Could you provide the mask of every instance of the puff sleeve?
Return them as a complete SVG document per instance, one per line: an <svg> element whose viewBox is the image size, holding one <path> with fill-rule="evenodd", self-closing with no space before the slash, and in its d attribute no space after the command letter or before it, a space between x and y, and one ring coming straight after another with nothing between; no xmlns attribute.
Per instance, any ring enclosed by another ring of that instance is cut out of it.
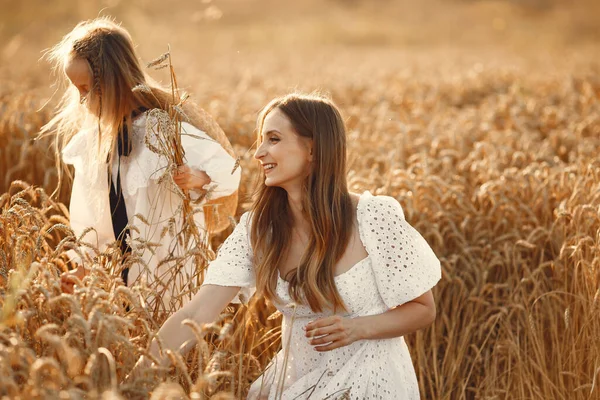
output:
<svg viewBox="0 0 600 400"><path fill-rule="evenodd" d="M236 164L236 160L228 154L219 143L211 138L204 132L200 130L185 121L182 125L182 133L181 140L186 153L186 159L189 166L198 170L205 171L207 175L211 178L211 183L214 187L212 194L213 199L229 195L238 190L241 174L240 168L233 169Z"/></svg>
<svg viewBox="0 0 600 400"><path fill-rule="evenodd" d="M81 170L83 166L83 156L87 150L85 145L86 135L86 131L80 131L72 137L70 141L66 145L61 152L62 160L65 164L73 165L76 170Z"/></svg>
<svg viewBox="0 0 600 400"><path fill-rule="evenodd" d="M221 246L218 251L218 255L216 259L209 263L207 271L202 285L213 285L241 287L243 296L247 299L252 295L255 289L255 275L253 265L253 261L252 250L250 245L249 228L249 213L244 213L239 222L234 230Z"/></svg>
<svg viewBox="0 0 600 400"><path fill-rule="evenodd" d="M418 297L432 288L441 278L440 262L431 248L422 236L405 220L403 211L397 200L388 196L373 196L367 193L368 198L359 211L360 231L362 240L373 261L372 266L375 275L379 293L387 306L391 308L401 305Z"/></svg>
<svg viewBox="0 0 600 400"><path fill-rule="evenodd" d="M187 122L181 122L181 142L185 152L185 162L192 169L203 171L211 178L212 198L217 198L229 195L238 190L241 174L240 167L233 171L237 161L218 143L203 132ZM156 126L162 122L151 111L145 113L133 121L133 147L130 156L121 158L121 170L124 175L124 189L128 195L133 196L139 188L147 187L151 180L159 180L168 166L168 160L163 156L155 153L149 148L148 143L155 145L156 139L148 132L154 132ZM191 191L192 199L198 198L198 193Z"/></svg>

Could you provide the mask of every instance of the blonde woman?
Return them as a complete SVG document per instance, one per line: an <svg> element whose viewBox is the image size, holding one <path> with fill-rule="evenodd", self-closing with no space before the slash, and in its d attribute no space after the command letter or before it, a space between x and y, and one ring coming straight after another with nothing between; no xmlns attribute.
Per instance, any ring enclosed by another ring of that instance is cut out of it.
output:
<svg viewBox="0 0 600 400"><path fill-rule="evenodd" d="M392 197L349 193L346 182L346 136L343 121L335 105L322 97L290 95L272 101L262 112L259 121L259 146L254 156L261 165L264 176L250 211L242 215L240 222L220 249L217 259L210 264L203 285L191 302L168 319L158 333L164 344L172 350L193 339L192 331L181 326L182 321L189 318L201 324L213 321L241 289L256 289L258 294L272 301L283 314L282 333L282 349L261 377L251 386L248 398L281 399L419 399L418 383L403 336L424 328L433 322L436 312L431 289L441 277L440 263L424 239L405 221L401 205ZM152 342L151 352L158 354L158 345ZM141 359L136 372L149 362Z"/></svg>
<svg viewBox="0 0 600 400"><path fill-rule="evenodd" d="M43 134L56 134L57 157L75 168L69 211L71 227L77 237L84 233L83 240L102 250L117 238L124 254L131 252L130 244L136 241L161 242L160 246L142 253L140 261L121 274L127 285L143 280L157 292L162 292L163 307L181 292L193 288L191 263L185 266L177 281L171 275L172 264L163 260L176 257L186 250L172 245L177 239L172 231L177 231L182 200L165 179L158 179L164 174L168 161L148 147L147 128L157 123L152 119L152 109L167 109L172 102L172 95L149 78L139 63L129 32L107 17L80 23L46 54L67 87L53 118L43 129ZM174 172L173 182L196 198L205 190L211 189L211 199L236 196L240 177L239 169L232 173L236 164L230 144L220 128L206 113L189 102L183 106L190 123L183 122L181 139L187 163ZM81 263L81 253L71 250L72 261L79 265L73 274L64 275L62 281L63 290L69 292L74 288L72 276L83 277L86 272ZM205 221L201 208L195 215L195 222L201 230Z"/></svg>

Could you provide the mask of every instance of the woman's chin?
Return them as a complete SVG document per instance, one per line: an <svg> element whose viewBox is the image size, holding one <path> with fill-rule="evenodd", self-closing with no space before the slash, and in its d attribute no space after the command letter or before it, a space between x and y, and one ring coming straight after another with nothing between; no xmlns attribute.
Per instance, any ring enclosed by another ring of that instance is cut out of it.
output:
<svg viewBox="0 0 600 400"><path fill-rule="evenodd" d="M282 183L283 184L285 183L278 179L274 179L274 178L267 175L264 182L266 187L282 187Z"/></svg>
<svg viewBox="0 0 600 400"><path fill-rule="evenodd" d="M279 186L276 182L271 179L269 179L268 176L265 180L265 186L270 187L275 187Z"/></svg>

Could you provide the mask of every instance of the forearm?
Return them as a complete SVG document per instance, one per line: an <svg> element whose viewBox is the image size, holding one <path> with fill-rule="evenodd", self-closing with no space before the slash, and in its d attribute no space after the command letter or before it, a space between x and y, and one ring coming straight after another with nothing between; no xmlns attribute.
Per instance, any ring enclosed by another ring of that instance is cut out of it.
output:
<svg viewBox="0 0 600 400"><path fill-rule="evenodd" d="M359 339L385 339L398 337L415 332L428 326L435 320L435 306L432 304L425 304L415 301L411 301L381 314L355 318Z"/></svg>
<svg viewBox="0 0 600 400"><path fill-rule="evenodd" d="M178 351L183 343L189 342L189 345L182 350L185 352L194 344L196 338L191 328L182 324L187 318L200 325L214 322L222 311L236 295L240 288L238 287L231 287L211 285L201 286L199 291L190 302L181 309L168 318L160 329L157 334L161 341L164 349L168 349L174 351ZM153 356L159 358L159 349L157 341L155 339L151 345L150 351Z"/></svg>
<svg viewBox="0 0 600 400"><path fill-rule="evenodd" d="M194 336L193 331L188 327L181 323L185 320L190 318L184 307L167 319L157 333L157 336L160 340L164 350L178 351L181 345L188 341L194 341ZM159 359L159 347L156 339L152 341L150 350L151 354ZM205 321L196 321L199 323L203 323L212 322L207 318L203 318Z"/></svg>

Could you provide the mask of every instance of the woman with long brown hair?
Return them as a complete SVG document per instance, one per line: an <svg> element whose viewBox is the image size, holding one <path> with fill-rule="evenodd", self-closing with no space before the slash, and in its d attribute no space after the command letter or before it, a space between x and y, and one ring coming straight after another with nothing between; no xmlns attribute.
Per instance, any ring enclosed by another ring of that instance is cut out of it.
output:
<svg viewBox="0 0 600 400"><path fill-rule="evenodd" d="M53 134L56 139L56 159L74 167L70 207L70 224L76 236L102 252L116 239L124 256L130 253L132 243L160 243L137 253L137 261L121 272L125 285L143 282L159 295L155 309L164 310L180 307L187 299L179 297L181 293L192 293L196 288L192 278L197 274L191 260L176 269L174 265L189 249L173 245L179 239L175 233L181 226L182 190L199 200L209 189L211 199L228 198L236 200L241 171L232 172L236 163L230 143L218 125L202 110L189 100L180 107L188 122L182 122L179 134L186 160L173 174L173 180L165 179L165 172L174 167L168 157L153 149L153 140L148 131L161 122L156 118L177 104L171 91L161 87L145 73L135 52L133 42L128 32L110 18L103 17L80 23L46 54L67 88L51 121L43 127L42 134ZM75 276L81 279L87 272L83 265L88 254L94 254L84 246L69 251L71 261L77 265L75 272L63 274L62 289L71 293ZM194 223L200 231L206 226L201 202L195 208Z"/></svg>
<svg viewBox="0 0 600 400"><path fill-rule="evenodd" d="M375 399L419 399L418 384L407 347L402 336L431 325L435 317L435 307L431 289L441 277L440 263L424 239L405 221L401 205L392 197L349 193L346 181L346 133L342 118L334 103L322 97L293 94L273 100L260 114L258 126L259 146L254 156L261 164L264 176L250 211L242 215L240 222L221 248L217 259L210 264L202 287L190 303L167 320L158 333L162 341L169 349L178 349L183 342L194 339L191 330L181 327L182 321L189 318L199 323L212 322L241 289L253 289L272 302L283 315L282 332L282 349L261 377L251 386L248 398L282 399L329 398ZM154 341L151 351L158 356L158 346Z"/></svg>

